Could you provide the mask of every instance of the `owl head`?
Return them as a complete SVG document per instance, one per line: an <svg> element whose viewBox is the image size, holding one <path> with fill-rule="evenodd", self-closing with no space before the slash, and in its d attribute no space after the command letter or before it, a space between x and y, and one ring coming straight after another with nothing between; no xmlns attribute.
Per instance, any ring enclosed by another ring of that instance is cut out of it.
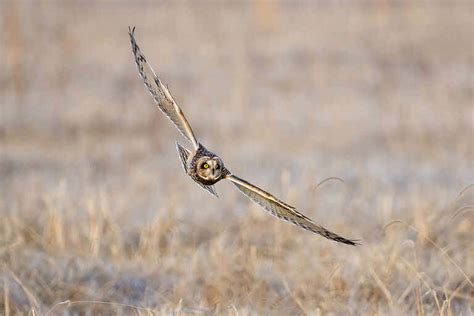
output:
<svg viewBox="0 0 474 316"><path fill-rule="evenodd" d="M196 175L205 182L216 182L221 179L225 174L225 169L222 160L216 156L212 157L204 156L199 158L196 162Z"/></svg>

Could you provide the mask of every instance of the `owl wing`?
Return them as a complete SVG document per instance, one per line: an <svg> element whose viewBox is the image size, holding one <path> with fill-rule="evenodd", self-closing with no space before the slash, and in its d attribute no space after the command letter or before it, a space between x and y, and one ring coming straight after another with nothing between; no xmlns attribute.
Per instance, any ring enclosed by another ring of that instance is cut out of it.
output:
<svg viewBox="0 0 474 316"><path fill-rule="evenodd" d="M285 220L314 233L321 235L326 238L339 242L351 245L358 245L357 241L347 239L338 235L315 223L311 219L300 213L293 207L279 200L279 199L267 192L234 175L228 175L226 179L230 180L240 191L254 202L258 204L267 211L278 218Z"/></svg>
<svg viewBox="0 0 474 316"><path fill-rule="evenodd" d="M177 142L176 143L176 147L181 160L182 166L186 174L187 174L188 170L188 166L187 165L189 156L191 153L189 150L182 146Z"/></svg>
<svg viewBox="0 0 474 316"><path fill-rule="evenodd" d="M129 33L131 45L135 60L139 73L150 93L161 110L174 124L182 134L186 138L190 141L196 150L198 147L198 143L190 125L180 107L177 105L168 89L161 81L147 62L145 56L141 53L140 49L135 40L134 33L135 28L131 29L129 26Z"/></svg>
<svg viewBox="0 0 474 316"><path fill-rule="evenodd" d="M183 168L186 174L188 174L188 166L187 164L189 156L191 153L190 151L176 142L176 145L177 149L182 165ZM218 198L219 197L213 185L206 185L199 182L195 181L199 186L211 194Z"/></svg>
<svg viewBox="0 0 474 316"><path fill-rule="evenodd" d="M200 183L196 181L195 181L200 187L211 194L217 198L219 198L219 197L216 190L215 189L214 185L207 185Z"/></svg>

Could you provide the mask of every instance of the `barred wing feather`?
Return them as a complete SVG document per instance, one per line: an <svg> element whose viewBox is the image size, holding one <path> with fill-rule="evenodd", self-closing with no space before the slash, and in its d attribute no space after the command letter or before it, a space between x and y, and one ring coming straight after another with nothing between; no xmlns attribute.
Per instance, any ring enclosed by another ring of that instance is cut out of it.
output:
<svg viewBox="0 0 474 316"><path fill-rule="evenodd" d="M267 192L234 175L230 175L226 178L231 181L241 192L254 202L258 204L267 211L273 215L281 219L292 223L304 229L320 235L328 239L343 243L350 245L357 245L357 241L347 239L338 235L315 223L311 219L300 213L293 207L283 202L274 196Z"/></svg>
<svg viewBox="0 0 474 316"><path fill-rule="evenodd" d="M135 40L134 33L135 28L129 28L129 33L131 45L135 60L140 76L143 80L146 87L154 99L160 109L174 124L185 138L187 138L192 144L195 150L198 146L196 138L184 114L179 106L177 105L167 87L160 80L146 60Z"/></svg>

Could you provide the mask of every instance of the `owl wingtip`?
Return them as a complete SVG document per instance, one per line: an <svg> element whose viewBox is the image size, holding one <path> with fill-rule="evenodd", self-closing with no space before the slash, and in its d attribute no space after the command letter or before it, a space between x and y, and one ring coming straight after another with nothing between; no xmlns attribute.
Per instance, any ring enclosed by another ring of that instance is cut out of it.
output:
<svg viewBox="0 0 474 316"><path fill-rule="evenodd" d="M327 238L336 242L341 243L352 246L358 246L362 245L360 241L361 240L355 239L349 239L339 236L334 236L331 238Z"/></svg>
<svg viewBox="0 0 474 316"><path fill-rule="evenodd" d="M355 246L360 246L363 244L359 241L361 240L353 240L346 239L339 241L348 245Z"/></svg>

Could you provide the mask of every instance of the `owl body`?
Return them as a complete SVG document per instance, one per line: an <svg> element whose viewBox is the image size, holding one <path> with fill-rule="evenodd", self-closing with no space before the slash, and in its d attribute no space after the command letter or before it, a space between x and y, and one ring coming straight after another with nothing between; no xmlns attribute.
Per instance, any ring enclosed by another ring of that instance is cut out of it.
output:
<svg viewBox="0 0 474 316"><path fill-rule="evenodd" d="M216 197L219 197L213 185L219 181L226 178L230 173L224 166L222 159L215 154L206 149L202 144L198 143L196 150L191 151L182 146L178 143L176 143L177 150L185 173L202 188Z"/></svg>
<svg viewBox="0 0 474 316"><path fill-rule="evenodd" d="M202 144L199 143L197 148L192 155L187 161L188 165L187 170L187 174L195 181L201 183L205 185L212 185L225 178L230 173L224 166L222 159L218 156L205 148Z"/></svg>

